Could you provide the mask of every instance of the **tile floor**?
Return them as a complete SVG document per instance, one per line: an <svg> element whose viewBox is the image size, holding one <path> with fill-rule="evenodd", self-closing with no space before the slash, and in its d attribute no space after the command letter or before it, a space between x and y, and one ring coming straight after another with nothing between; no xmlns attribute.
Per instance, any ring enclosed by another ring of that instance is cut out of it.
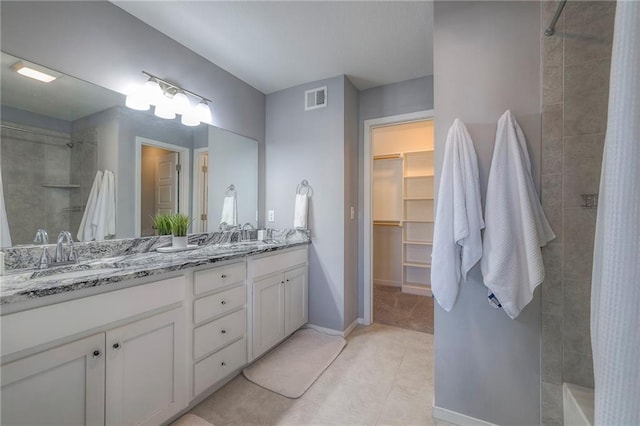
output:
<svg viewBox="0 0 640 426"><path fill-rule="evenodd" d="M266 425L307 425L314 424L339 425L433 425L435 421L431 417L433 398L433 335L379 324L366 327L358 327L348 338L348 343L342 353L300 399L290 399L271 392L248 381L241 374L193 409L191 413L200 416L216 426L261 424ZM437 422L441 426L447 423Z"/></svg>
<svg viewBox="0 0 640 426"><path fill-rule="evenodd" d="M374 322L432 334L434 331L434 300L432 297L420 296L406 293L402 293L399 287L380 285L374 285L374 298L373 318Z"/></svg>

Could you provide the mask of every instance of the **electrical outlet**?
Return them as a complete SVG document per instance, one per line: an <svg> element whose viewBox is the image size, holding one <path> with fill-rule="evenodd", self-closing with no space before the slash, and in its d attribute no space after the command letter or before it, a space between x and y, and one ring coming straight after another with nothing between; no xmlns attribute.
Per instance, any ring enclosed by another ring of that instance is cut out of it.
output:
<svg viewBox="0 0 640 426"><path fill-rule="evenodd" d="M350 214L351 220L355 219L355 207L352 206L350 210Z"/></svg>
<svg viewBox="0 0 640 426"><path fill-rule="evenodd" d="M268 221L270 222L274 222L275 220L275 214L273 210L269 210L268 213Z"/></svg>

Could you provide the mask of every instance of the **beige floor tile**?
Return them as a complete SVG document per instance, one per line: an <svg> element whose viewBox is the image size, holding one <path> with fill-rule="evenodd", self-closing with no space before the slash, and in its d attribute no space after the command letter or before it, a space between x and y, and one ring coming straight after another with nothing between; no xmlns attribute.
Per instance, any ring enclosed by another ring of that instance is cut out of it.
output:
<svg viewBox="0 0 640 426"><path fill-rule="evenodd" d="M433 335L377 324L367 327L359 327L349 336L347 347L300 399L290 399L264 389L239 376L190 411L217 426L238 425L348 425L401 424L405 425L420 424L431 425L431 407L433 396Z"/></svg>
<svg viewBox="0 0 640 426"><path fill-rule="evenodd" d="M404 426L433 425L433 420L431 416L431 412L432 400L421 397L411 396L397 389L393 389L388 398L382 410L377 422L378 425L400 425Z"/></svg>

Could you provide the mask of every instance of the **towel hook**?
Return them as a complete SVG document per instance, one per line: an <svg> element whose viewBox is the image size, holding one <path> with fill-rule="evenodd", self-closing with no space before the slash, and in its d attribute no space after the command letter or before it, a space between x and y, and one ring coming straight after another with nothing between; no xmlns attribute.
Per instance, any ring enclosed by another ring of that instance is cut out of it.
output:
<svg viewBox="0 0 640 426"><path fill-rule="evenodd" d="M236 196L235 186L232 184L228 186L225 191L225 196Z"/></svg>
<svg viewBox="0 0 640 426"><path fill-rule="evenodd" d="M303 179L296 189L296 194L305 194L309 197L312 195L313 191L312 187L311 187L306 179Z"/></svg>

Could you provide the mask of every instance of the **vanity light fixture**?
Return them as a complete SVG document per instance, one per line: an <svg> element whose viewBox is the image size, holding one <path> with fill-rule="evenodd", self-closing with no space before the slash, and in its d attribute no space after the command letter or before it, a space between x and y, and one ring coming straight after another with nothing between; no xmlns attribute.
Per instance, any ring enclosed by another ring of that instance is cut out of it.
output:
<svg viewBox="0 0 640 426"><path fill-rule="evenodd" d="M10 68L14 71L24 76L43 82L48 83L57 79L60 76L55 76L48 73L44 71L43 67L41 67L29 64L27 65L24 61L20 61L10 66Z"/></svg>
<svg viewBox="0 0 640 426"><path fill-rule="evenodd" d="M155 106L154 113L157 117L168 119L174 119L177 114L181 115L181 124L188 126L196 126L203 122L211 125L211 112L208 104L211 100L149 73L145 71L141 72L148 77L148 81L141 87L128 94L126 98L126 106L139 110L148 110L152 104ZM195 106L191 104L188 94L200 102Z"/></svg>

